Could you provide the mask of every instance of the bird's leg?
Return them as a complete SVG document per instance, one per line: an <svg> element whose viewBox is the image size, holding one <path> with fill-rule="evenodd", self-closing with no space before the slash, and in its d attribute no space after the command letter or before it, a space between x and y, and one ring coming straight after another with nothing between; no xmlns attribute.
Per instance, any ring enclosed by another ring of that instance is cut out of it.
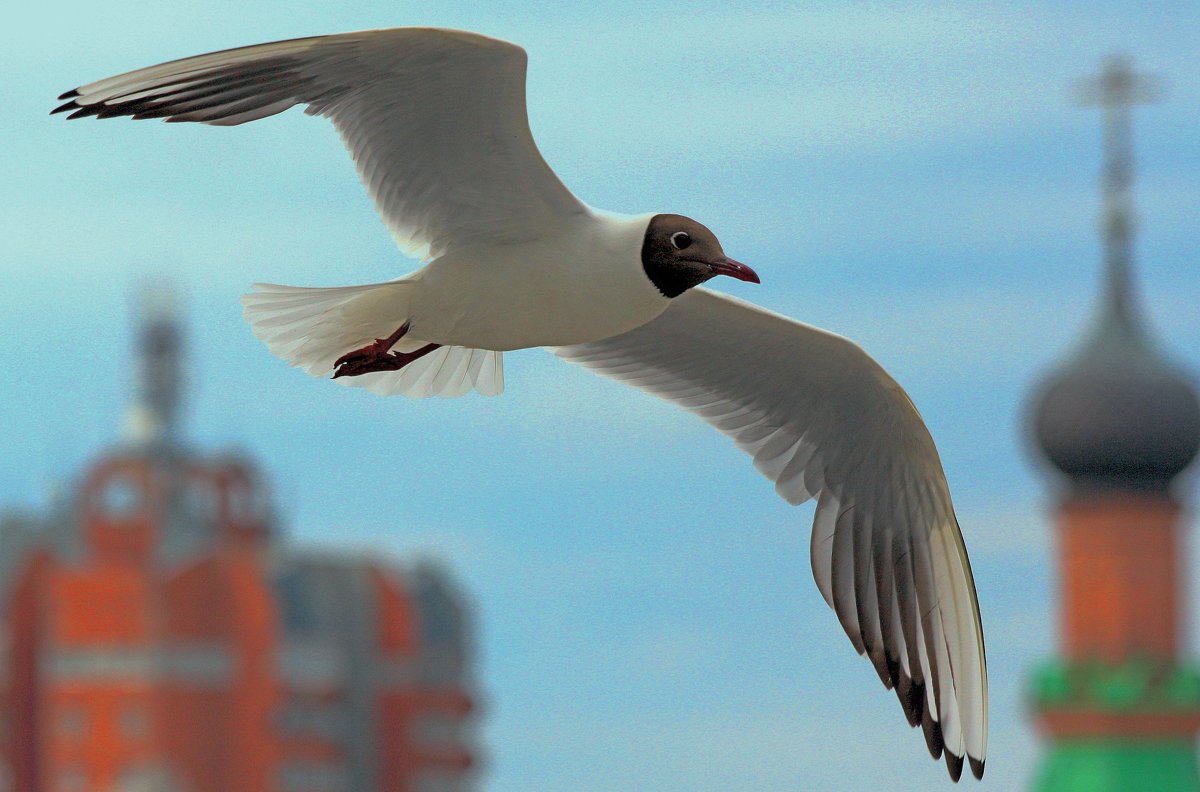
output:
<svg viewBox="0 0 1200 792"><path fill-rule="evenodd" d="M408 331L410 326L407 322L385 339L377 339L372 343L343 355L335 361L335 371L332 378L347 376L356 376L370 372L398 370L438 348L440 344L428 344L412 352L404 353L389 351Z"/></svg>
<svg viewBox="0 0 1200 792"><path fill-rule="evenodd" d="M363 347L347 353L335 361L335 368L341 367L343 364L350 363L360 360L372 359L384 356L399 340L405 336L410 328L410 323L406 322L392 334L384 339L376 338L374 342Z"/></svg>
<svg viewBox="0 0 1200 792"><path fill-rule="evenodd" d="M332 378L338 378L344 376L356 376L373 372L398 370L440 347L442 345L430 343L410 353L386 352L373 356L361 354L361 349L349 354L355 356L344 362L338 363Z"/></svg>

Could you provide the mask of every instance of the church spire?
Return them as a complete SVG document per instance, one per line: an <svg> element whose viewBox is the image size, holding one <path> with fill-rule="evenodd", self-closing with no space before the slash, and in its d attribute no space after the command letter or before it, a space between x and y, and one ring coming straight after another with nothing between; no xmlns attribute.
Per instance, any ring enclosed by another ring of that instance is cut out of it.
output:
<svg viewBox="0 0 1200 792"><path fill-rule="evenodd" d="M1101 107L1104 112L1104 161L1102 182L1103 204L1101 224L1103 229L1106 285L1102 315L1106 323L1117 321L1130 330L1136 326L1131 290L1132 240L1135 218L1132 195L1133 156L1131 110L1135 104L1153 102L1159 95L1157 81L1134 73L1127 58L1115 54L1107 58L1100 74L1086 79L1079 85L1079 97L1084 104Z"/></svg>
<svg viewBox="0 0 1200 792"><path fill-rule="evenodd" d="M137 301L136 311L139 321L135 367L135 395L125 417L125 432L127 440L135 444L162 449L178 444L177 425L182 395L182 332L178 318L175 293L162 283L144 287Z"/></svg>
<svg viewBox="0 0 1200 792"><path fill-rule="evenodd" d="M1166 491L1175 477L1200 453L1200 402L1188 376L1163 355L1138 316L1131 294L1132 176L1131 105L1154 98L1155 86L1134 74L1125 58L1110 57L1099 75L1084 82L1080 95L1087 103L1100 105L1105 111L1105 150L1102 229L1104 238L1106 284L1098 321L1073 353L1041 386L1034 417L1037 442L1048 459L1068 477L1074 490L1101 489Z"/></svg>

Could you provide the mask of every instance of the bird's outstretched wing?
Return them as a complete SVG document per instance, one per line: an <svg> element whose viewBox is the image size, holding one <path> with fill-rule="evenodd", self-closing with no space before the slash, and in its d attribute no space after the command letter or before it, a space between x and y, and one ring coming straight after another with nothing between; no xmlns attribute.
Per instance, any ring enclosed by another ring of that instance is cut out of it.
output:
<svg viewBox="0 0 1200 792"><path fill-rule="evenodd" d="M128 116L233 126L275 114L302 103L308 113L329 117L339 130L375 203L403 251L416 258L432 258L459 244L523 239L543 232L563 217L586 210L543 161L528 127L525 93L526 52L516 45L471 33L441 29L400 28L289 40L223 51L165 63L84 85L59 97L68 100L53 112L71 112L69 118Z"/></svg>
<svg viewBox="0 0 1200 792"><path fill-rule="evenodd" d="M811 542L811 562L816 583L859 653L868 655L885 686L895 689L911 726L921 724L932 756L944 753L951 776L958 780L966 756L976 777L982 776L986 751L987 685L983 634L972 574L937 451L919 414L901 387L853 342L738 300L702 289L694 289L676 299L660 317L637 329L609 339L558 349L559 356L645 390L696 413L736 442L792 505L818 498Z"/></svg>

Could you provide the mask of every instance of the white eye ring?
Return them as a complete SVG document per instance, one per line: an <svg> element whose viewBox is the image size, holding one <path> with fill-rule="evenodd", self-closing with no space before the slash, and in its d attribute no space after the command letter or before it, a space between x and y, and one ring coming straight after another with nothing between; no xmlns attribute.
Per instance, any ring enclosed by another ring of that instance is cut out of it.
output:
<svg viewBox="0 0 1200 792"><path fill-rule="evenodd" d="M682 250L685 249L691 245L693 241L691 235L684 231L679 231L671 235L670 240L673 247L678 250Z"/></svg>

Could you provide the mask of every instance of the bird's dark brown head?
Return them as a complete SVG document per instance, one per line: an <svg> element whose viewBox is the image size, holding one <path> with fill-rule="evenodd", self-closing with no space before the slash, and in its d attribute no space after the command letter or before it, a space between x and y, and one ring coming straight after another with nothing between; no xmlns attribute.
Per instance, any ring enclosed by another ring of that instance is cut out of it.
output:
<svg viewBox="0 0 1200 792"><path fill-rule="evenodd" d="M760 283L759 277L751 268L727 257L715 235L705 226L685 216L670 214L658 214L651 219L645 235L642 251L642 263L648 278L666 297L672 298L718 275L726 275L745 281Z"/></svg>

